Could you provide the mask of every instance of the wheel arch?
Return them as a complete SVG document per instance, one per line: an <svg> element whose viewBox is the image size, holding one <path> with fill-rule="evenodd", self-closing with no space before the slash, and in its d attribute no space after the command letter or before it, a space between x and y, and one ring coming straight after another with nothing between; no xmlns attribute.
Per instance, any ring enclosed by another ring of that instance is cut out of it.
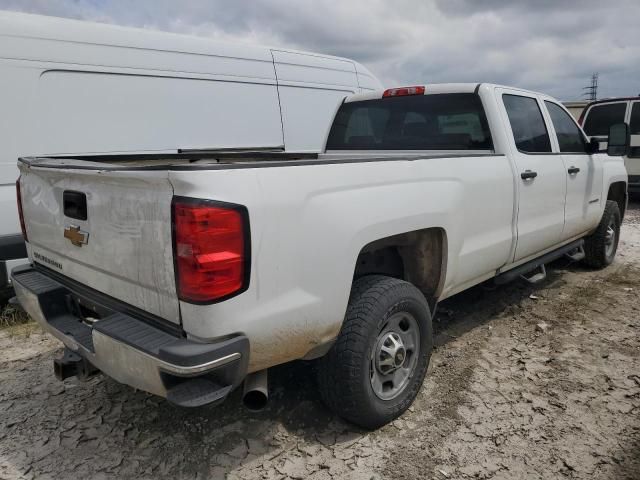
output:
<svg viewBox="0 0 640 480"><path fill-rule="evenodd" d="M363 246L358 255L355 266L353 280L366 275L379 274L401 279L413 284L424 294L431 309L433 311L444 286L446 275L448 246L446 230L440 227L429 227L377 239Z"/></svg>

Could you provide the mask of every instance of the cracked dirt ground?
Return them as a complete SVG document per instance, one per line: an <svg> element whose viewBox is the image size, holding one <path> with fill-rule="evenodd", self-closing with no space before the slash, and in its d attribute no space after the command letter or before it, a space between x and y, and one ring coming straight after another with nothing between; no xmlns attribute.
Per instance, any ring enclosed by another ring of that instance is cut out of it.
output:
<svg viewBox="0 0 640 480"><path fill-rule="evenodd" d="M268 409L253 415L240 406L238 392L221 407L182 411L162 400L133 390L100 375L83 384L73 379L60 383L52 375L52 358L60 353L59 344L44 334L10 330L0 331L0 478L98 479L103 478L236 478L259 479L303 478L396 479L521 478L640 479L640 203L630 204L617 261L607 269L596 273L560 260L550 268L548 281L531 287L520 282L497 288L482 285L442 303L436 316L436 347L426 383L410 411L391 424L372 433L359 430L329 414L316 398L311 364L296 364L274 369L270 374L272 395Z"/></svg>

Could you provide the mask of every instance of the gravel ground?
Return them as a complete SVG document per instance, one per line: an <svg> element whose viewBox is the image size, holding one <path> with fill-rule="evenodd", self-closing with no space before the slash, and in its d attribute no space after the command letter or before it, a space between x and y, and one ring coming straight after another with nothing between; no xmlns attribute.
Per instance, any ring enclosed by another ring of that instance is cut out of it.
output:
<svg viewBox="0 0 640 480"><path fill-rule="evenodd" d="M616 263L604 271L594 272L561 260L550 268L548 281L533 287L519 282L498 288L479 286L442 303L436 316L436 347L426 383L411 410L390 425L371 433L359 430L328 413L317 400L311 365L301 363L277 368L270 373L272 394L268 408L254 415L241 408L237 391L222 407L183 411L162 400L133 390L100 375L85 383L70 379L61 384L52 375L52 358L60 353L59 344L29 324L0 331L0 478L158 479L163 478L332 479L560 478L583 479L640 479L640 203L630 204Z"/></svg>

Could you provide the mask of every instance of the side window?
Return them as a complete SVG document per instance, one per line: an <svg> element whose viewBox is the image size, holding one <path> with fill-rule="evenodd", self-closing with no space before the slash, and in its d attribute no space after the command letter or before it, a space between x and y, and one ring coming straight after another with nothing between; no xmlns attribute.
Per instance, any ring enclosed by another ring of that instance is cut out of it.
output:
<svg viewBox="0 0 640 480"><path fill-rule="evenodd" d="M587 116L584 125L584 130L587 135L592 136L604 136L608 135L610 126L615 124L624 122L624 118L626 110L626 102L622 103L614 103L594 106L587 112Z"/></svg>
<svg viewBox="0 0 640 480"><path fill-rule="evenodd" d="M551 144L544 120L536 99L530 97L516 96L518 95L503 94L503 100L509 119L517 148L521 151L529 153L540 153L551 152Z"/></svg>
<svg viewBox="0 0 640 480"><path fill-rule="evenodd" d="M560 152L569 153L587 153L586 143L582 133L570 115L565 112L562 108L553 102L545 101L545 104L549 113L557 136Z"/></svg>
<svg viewBox="0 0 640 480"><path fill-rule="evenodd" d="M631 112L630 121L630 135L640 135L640 101L633 103Z"/></svg>
<svg viewBox="0 0 640 480"><path fill-rule="evenodd" d="M632 108L630 118L630 131L631 135L640 135L640 101L637 101L632 104ZM631 137L631 146L630 151L628 156L635 158L640 158L640 142L637 138Z"/></svg>

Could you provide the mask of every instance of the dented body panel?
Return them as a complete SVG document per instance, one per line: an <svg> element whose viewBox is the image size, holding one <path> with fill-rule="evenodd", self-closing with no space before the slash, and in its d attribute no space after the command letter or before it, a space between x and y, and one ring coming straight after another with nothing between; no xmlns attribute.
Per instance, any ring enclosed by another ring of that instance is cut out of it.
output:
<svg viewBox="0 0 640 480"><path fill-rule="evenodd" d="M167 172L108 172L97 170L50 169L26 168L22 166L21 172L24 213L29 234L28 251L31 258L44 266L97 290L173 323L179 323L179 308L176 294L171 235L171 207L172 189ZM64 215L63 191L81 192L86 195L87 219L70 218ZM77 227L87 235L86 244L76 245L62 233L70 227Z"/></svg>

